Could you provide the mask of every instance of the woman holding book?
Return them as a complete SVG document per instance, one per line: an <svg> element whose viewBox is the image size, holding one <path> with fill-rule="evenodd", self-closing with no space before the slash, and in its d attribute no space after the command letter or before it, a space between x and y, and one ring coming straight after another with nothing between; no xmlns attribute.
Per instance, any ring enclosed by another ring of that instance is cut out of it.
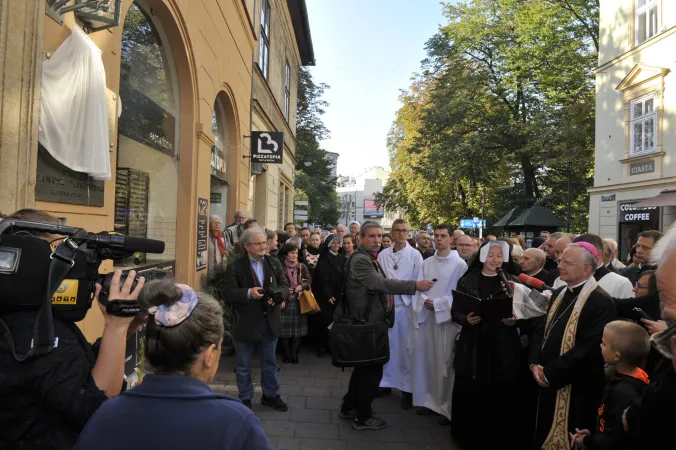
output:
<svg viewBox="0 0 676 450"><path fill-rule="evenodd" d="M452 319L463 327L456 341L454 366L455 372L455 382L452 406L452 435L459 445L467 449L486 449L501 448L500 443L511 442L516 424L512 422L514 402L513 393L519 370L520 340L513 316L500 319L488 319L472 313L464 314L457 310L452 310ZM477 298L484 302L508 296L498 274L504 263L511 263L509 243L498 240L485 242L480 248L478 257L473 260L464 276L458 282L457 291ZM510 274L504 273L508 280L517 281ZM486 424L490 424L492 432L486 434Z"/></svg>

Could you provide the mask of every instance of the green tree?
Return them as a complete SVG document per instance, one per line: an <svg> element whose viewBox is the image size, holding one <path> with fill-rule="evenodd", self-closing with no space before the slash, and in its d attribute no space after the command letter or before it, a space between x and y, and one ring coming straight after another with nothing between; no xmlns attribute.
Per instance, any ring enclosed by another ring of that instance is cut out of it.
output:
<svg viewBox="0 0 676 450"><path fill-rule="evenodd" d="M295 190L309 202L309 221L325 225L338 223L340 204L335 190L336 180L332 175L333 164L329 159L326 151L321 148L319 142L329 136L329 131L324 124L321 117L329 104L321 98L325 90L329 88L325 83L315 84L311 74L306 68L301 67L299 75L297 120L296 133L296 165Z"/></svg>
<svg viewBox="0 0 676 450"><path fill-rule="evenodd" d="M402 93L402 102L388 139L393 179L379 201L405 208L415 225L445 220L456 224L459 217L483 215L491 223L515 206L530 206L538 201L562 218L566 217L568 200L571 204L571 230L586 229L588 197L586 190L592 181L594 100L593 71L597 58L598 26L598 6L595 1L571 0L470 0L443 6L447 22L427 43L428 58L423 62L422 73L415 76L409 90Z"/></svg>

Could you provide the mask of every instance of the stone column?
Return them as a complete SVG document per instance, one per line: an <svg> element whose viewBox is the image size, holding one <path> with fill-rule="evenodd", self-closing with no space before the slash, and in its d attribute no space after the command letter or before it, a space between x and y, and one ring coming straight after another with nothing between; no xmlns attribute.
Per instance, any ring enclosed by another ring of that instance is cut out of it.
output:
<svg viewBox="0 0 676 450"><path fill-rule="evenodd" d="M35 196L40 88L45 7L45 0L0 0L0 212L8 214L25 207L33 207L35 203Z"/></svg>

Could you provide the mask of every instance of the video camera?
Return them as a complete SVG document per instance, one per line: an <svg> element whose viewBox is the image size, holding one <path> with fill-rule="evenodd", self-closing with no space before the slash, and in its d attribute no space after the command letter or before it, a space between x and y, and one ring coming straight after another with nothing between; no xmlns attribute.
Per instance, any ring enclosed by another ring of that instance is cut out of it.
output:
<svg viewBox="0 0 676 450"><path fill-rule="evenodd" d="M10 219L0 220L0 313L31 310L39 311L34 332L33 347L26 356L15 356L19 361L49 353L59 342L54 336L53 317L74 322L82 320L92 304L96 283L100 283L104 287L99 297L103 304L107 303L107 296L113 274L100 275L98 271L103 259L119 260L138 252L163 253L165 245L163 241L106 233L90 233L83 229L61 225ZM8 336L5 323L0 320L0 344L3 344L3 333ZM126 315L117 305L113 305L121 315Z"/></svg>

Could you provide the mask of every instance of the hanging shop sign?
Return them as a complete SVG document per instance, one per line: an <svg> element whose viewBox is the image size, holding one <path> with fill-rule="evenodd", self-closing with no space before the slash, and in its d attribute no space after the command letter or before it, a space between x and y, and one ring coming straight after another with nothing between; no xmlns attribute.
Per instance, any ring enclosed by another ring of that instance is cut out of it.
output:
<svg viewBox="0 0 676 450"><path fill-rule="evenodd" d="M283 163L283 151L284 147L283 142L283 132L264 132L257 131L252 132L251 141L251 159L252 163L281 164Z"/></svg>
<svg viewBox="0 0 676 450"><path fill-rule="evenodd" d="M224 156L223 151L214 145L211 150L211 175L223 181L226 181L226 169Z"/></svg>
<svg viewBox="0 0 676 450"><path fill-rule="evenodd" d="M197 236L197 253L196 270L201 270L206 268L208 263L207 254L208 217L208 209L209 201L204 198L198 198Z"/></svg>
<svg viewBox="0 0 676 450"><path fill-rule="evenodd" d="M635 207L633 206L636 202L622 203L620 205L620 222L634 222L657 221L659 218L659 207Z"/></svg>

